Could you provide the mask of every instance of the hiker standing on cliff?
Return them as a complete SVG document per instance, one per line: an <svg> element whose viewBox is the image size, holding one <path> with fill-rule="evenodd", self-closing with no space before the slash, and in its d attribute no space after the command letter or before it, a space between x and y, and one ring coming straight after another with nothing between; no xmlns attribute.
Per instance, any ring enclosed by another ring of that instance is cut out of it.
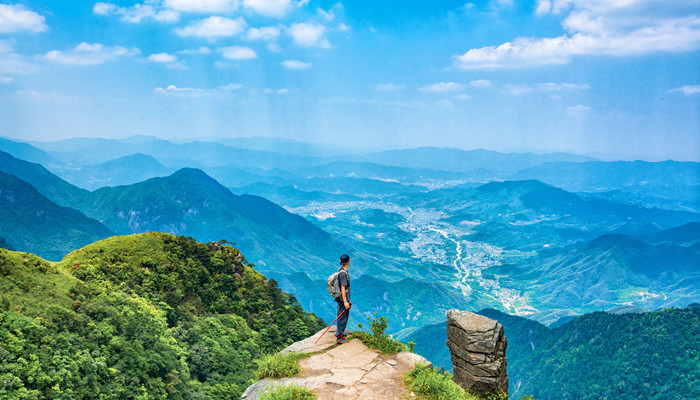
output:
<svg viewBox="0 0 700 400"><path fill-rule="evenodd" d="M340 289L340 296L336 297L337 307L337 312L338 318L336 332L336 342L342 344L346 343L347 341L345 334L344 334L348 319L349 313L351 307L350 286L350 279L348 271L348 267L350 262L350 258L347 254L343 254L340 258L340 265L338 277L338 282Z"/></svg>

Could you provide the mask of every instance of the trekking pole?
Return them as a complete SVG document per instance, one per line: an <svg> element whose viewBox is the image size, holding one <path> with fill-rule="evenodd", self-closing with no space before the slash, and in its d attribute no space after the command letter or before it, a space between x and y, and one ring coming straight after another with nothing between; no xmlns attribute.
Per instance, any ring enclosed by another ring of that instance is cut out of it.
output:
<svg viewBox="0 0 700 400"><path fill-rule="evenodd" d="M343 315L346 310L347 309L344 309L333 322L324 332L315 342L315 344L321 339L330 328L330 327L334 325L337 320Z"/></svg>

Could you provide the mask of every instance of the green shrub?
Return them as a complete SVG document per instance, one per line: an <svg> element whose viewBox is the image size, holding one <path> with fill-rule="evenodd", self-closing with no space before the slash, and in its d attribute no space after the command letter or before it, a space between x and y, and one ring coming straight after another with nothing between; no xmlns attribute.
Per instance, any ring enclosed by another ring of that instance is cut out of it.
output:
<svg viewBox="0 0 700 400"><path fill-rule="evenodd" d="M317 394L311 390L292 385L286 386L282 385L262 394L259 400L317 400Z"/></svg>
<svg viewBox="0 0 700 400"><path fill-rule="evenodd" d="M297 353L292 353L282 354L277 353L264 356L261 360L254 360L258 367L255 373L255 375L258 380L266 378L274 378L292 377L300 371L298 364L298 360L309 357L311 354Z"/></svg>
<svg viewBox="0 0 700 400"><path fill-rule="evenodd" d="M387 318L382 316L382 317L375 319L368 318L370 325L371 333L363 331L358 331L353 334L353 337L359 338L367 347L379 350L380 351L385 354L393 354L404 351L408 351L412 352L415 346L415 343L411 342L404 344L385 333L387 326ZM358 324L359 328L363 328L363 324Z"/></svg>

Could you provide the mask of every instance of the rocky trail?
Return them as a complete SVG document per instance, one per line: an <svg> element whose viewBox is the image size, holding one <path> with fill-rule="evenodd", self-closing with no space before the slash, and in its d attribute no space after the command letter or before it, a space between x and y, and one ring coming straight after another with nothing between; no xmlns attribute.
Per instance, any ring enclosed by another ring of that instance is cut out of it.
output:
<svg viewBox="0 0 700 400"><path fill-rule="evenodd" d="M263 379L250 386L241 397L247 400L259 399L262 393L276 385L295 385L316 391L319 400L344 399L383 400L399 400L409 395L403 384L404 375L415 367L416 362L430 364L426 359L413 353L404 352L389 356L367 347L358 339L354 339L343 345L336 345L335 340L335 327L332 327L317 344L314 343L324 331L319 331L315 335L287 347L280 353L314 353L311 357L298 361L302 371L293 378L271 379Z"/></svg>

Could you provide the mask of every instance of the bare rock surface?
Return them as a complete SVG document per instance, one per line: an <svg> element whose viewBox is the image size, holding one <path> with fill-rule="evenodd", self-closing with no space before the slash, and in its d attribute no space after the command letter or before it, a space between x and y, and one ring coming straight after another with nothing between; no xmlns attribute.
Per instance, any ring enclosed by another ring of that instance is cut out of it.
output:
<svg viewBox="0 0 700 400"><path fill-rule="evenodd" d="M292 384L315 391L319 400L343 399L382 400L400 400L408 395L403 385L403 374L413 369L417 362L430 365L427 360L416 354L405 352L387 356L368 348L358 339L354 339L343 345L336 345L333 327L318 343L314 343L323 332L323 330L306 339L291 345L280 353L317 353L310 357L299 361L302 370L296 377L273 380L265 379L257 382L248 388L243 395L243 399L258 399L262 393L277 385L288 385Z"/></svg>
<svg viewBox="0 0 700 400"><path fill-rule="evenodd" d="M454 381L467 390L474 393L489 394L503 392L508 393L508 384L506 352L507 343L502 325L496 321L486 317L466 311L450 310L447 313L447 344L450 350L454 369Z"/></svg>

